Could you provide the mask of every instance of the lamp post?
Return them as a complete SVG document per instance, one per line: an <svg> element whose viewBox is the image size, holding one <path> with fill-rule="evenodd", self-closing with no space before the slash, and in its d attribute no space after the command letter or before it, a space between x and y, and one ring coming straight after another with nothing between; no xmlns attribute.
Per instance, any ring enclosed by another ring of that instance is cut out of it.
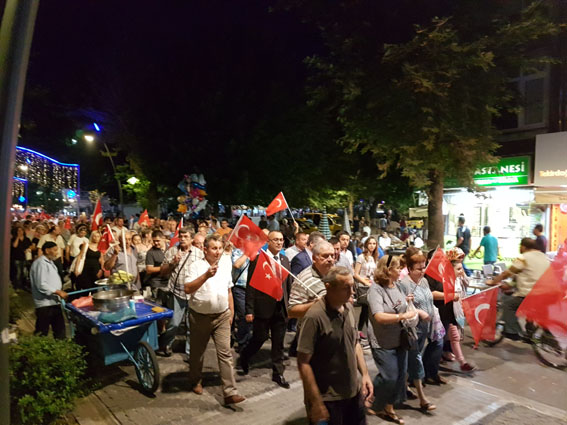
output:
<svg viewBox="0 0 567 425"><path fill-rule="evenodd" d="M103 156L107 156L109 158L116 181L117 181L119 197L119 202L120 212L122 216L124 215L123 204L123 193L122 186L120 180L117 175L116 168L113 160L113 156L108 147L106 143L103 140L102 142L106 152L101 152ZM91 143L95 141L95 137L91 134L86 134L83 136L86 142Z"/></svg>

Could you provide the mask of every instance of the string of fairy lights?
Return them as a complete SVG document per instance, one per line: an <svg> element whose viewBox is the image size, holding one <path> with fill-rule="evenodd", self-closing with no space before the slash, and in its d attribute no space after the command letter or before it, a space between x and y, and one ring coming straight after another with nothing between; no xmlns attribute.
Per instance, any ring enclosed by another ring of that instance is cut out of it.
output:
<svg viewBox="0 0 567 425"><path fill-rule="evenodd" d="M51 158L45 155L30 149L17 146L12 193L14 198L18 198L24 195L26 189L25 186L28 182L36 183L44 187L50 188L55 191L65 189L79 190L79 178L80 168L78 164L72 164L62 163Z"/></svg>

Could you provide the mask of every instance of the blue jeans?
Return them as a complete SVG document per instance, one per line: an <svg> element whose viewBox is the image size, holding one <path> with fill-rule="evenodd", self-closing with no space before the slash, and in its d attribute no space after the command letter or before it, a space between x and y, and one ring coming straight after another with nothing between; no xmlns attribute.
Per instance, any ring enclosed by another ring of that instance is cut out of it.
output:
<svg viewBox="0 0 567 425"><path fill-rule="evenodd" d="M185 349L185 354L190 355L190 327L187 319L188 309L188 302L185 298L181 298L175 295L172 296L173 302L173 316L169 322L166 332L160 336L159 344L161 348L167 347L171 348L179 327L183 320L185 322L187 330Z"/></svg>
<svg viewBox="0 0 567 425"><path fill-rule="evenodd" d="M393 405L403 403L406 399L406 388L407 356L407 351L400 348L389 349L377 348L372 347L372 355L379 372L374 381L374 394L375 400L372 407L377 410L382 410L388 404Z"/></svg>
<svg viewBox="0 0 567 425"><path fill-rule="evenodd" d="M418 348L415 350L409 350L408 355L408 371L409 381L412 382L417 379L423 380L425 377L434 378L438 375L440 358L441 359L443 346L442 341L433 341L428 338L429 334L430 322L420 322L417 328L418 342L417 340ZM426 340L429 340L427 347L423 350Z"/></svg>
<svg viewBox="0 0 567 425"><path fill-rule="evenodd" d="M235 312L235 318L233 326L236 326L236 332L235 336L239 349L241 349L249 342L252 337L252 332L253 324L246 322L245 315L245 309L246 287L234 286L232 290Z"/></svg>

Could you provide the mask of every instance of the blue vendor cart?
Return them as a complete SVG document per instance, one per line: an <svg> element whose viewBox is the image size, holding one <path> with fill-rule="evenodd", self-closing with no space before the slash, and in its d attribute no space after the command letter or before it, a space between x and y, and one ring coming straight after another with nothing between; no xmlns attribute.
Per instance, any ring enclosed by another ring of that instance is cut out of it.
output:
<svg viewBox="0 0 567 425"><path fill-rule="evenodd" d="M72 337L79 343L87 348L88 352L108 365L129 359L135 366L137 376L144 392L154 393L159 386L160 378L159 367L155 351L158 347L158 335L156 321L172 317L173 311L162 307L145 300L134 304L136 317L115 323L104 323L99 320L100 312L91 307L76 308L70 302L78 297L106 289L99 287L71 292L66 302L62 300L62 308L70 323ZM164 311L159 312L151 311L156 306Z"/></svg>

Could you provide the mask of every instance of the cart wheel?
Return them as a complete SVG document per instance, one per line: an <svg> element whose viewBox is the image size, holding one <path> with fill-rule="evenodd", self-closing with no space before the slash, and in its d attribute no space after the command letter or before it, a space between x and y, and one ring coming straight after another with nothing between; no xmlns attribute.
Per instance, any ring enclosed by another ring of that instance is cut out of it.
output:
<svg viewBox="0 0 567 425"><path fill-rule="evenodd" d="M136 373L139 381L142 386L144 391L150 393L154 393L159 386L160 373L157 358L154 351L148 343L144 341L139 342L139 343L134 357L137 363L136 368Z"/></svg>

